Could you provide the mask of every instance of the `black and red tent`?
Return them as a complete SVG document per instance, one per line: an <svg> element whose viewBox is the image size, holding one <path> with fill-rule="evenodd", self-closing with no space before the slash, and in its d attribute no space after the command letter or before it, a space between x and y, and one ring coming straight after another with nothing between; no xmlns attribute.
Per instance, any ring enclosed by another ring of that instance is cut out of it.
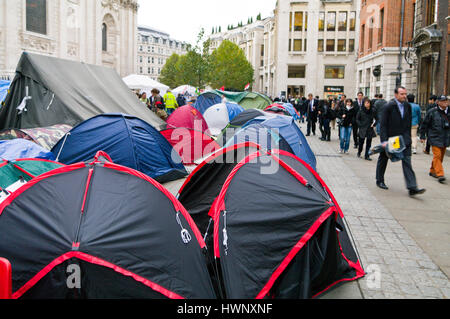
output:
<svg viewBox="0 0 450 319"><path fill-rule="evenodd" d="M226 157L224 153L231 153L232 160L227 164L215 164L212 160L214 155L200 165L191 175L180 191L179 198L181 202L198 222L200 231L208 238L207 243L209 251L213 250L217 265L213 275L215 284L220 288L223 297L232 299L265 298L285 298L290 299L315 297L339 283L357 279L365 275L359 262L343 220L343 214L331 192L317 173L305 162L288 152L274 150L270 153L256 148L247 156L236 158L236 147L218 152L220 157ZM205 223L211 216L214 223ZM205 191L198 190L196 185L200 185ZM207 212L208 205L212 205L211 209Z"/></svg>
<svg viewBox="0 0 450 319"><path fill-rule="evenodd" d="M0 205L0 256L9 259L13 270L13 298L192 298L197 299L216 298L206 265L204 253L205 244L197 227L190 216L177 199L158 183L140 172L112 163L106 153L98 153L93 162L75 164L54 170L38 177L21 187Z"/></svg>

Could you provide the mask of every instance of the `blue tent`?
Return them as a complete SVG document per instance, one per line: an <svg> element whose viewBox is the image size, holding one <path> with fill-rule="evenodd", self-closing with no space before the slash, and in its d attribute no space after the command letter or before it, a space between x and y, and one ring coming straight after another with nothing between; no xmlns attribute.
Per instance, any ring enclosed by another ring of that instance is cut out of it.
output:
<svg viewBox="0 0 450 319"><path fill-rule="evenodd" d="M288 110L288 111L295 120L300 120L300 117L292 104L288 103L284 103L282 106L286 109Z"/></svg>
<svg viewBox="0 0 450 319"><path fill-rule="evenodd" d="M102 114L83 122L71 130L52 150L59 161L65 164L70 164L92 160L99 150L108 153L114 163L137 170L162 183L186 177L187 173L181 159L166 139L151 125L133 116L121 114Z"/></svg>
<svg viewBox="0 0 450 319"><path fill-rule="evenodd" d="M304 135L300 129L296 124L293 118L285 116L279 116L271 117L261 116L249 121L243 126L241 130L237 131L234 137L226 145L250 141L260 144L264 148L268 149L277 148L290 152L303 160L316 170L316 159ZM270 135L270 139L265 138Z"/></svg>
<svg viewBox="0 0 450 319"><path fill-rule="evenodd" d="M10 81L0 80L0 103L3 102L6 97L7 94L11 83Z"/></svg>
<svg viewBox="0 0 450 319"><path fill-rule="evenodd" d="M198 96L198 97L194 107L198 110L203 114L204 114L207 109L212 106L218 104L222 103L222 96L217 93L218 92L212 91L208 91Z"/></svg>
<svg viewBox="0 0 450 319"><path fill-rule="evenodd" d="M12 161L19 159L28 159L35 158L40 159L55 160L54 154L46 149L33 142L23 139L14 139L12 140L0 141L0 158L5 160Z"/></svg>

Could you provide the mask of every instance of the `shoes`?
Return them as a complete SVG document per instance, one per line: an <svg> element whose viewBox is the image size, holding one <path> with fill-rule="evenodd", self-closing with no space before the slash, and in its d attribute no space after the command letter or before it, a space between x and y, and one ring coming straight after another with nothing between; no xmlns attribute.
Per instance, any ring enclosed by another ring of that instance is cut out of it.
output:
<svg viewBox="0 0 450 319"><path fill-rule="evenodd" d="M369 161L373 161L372 160L368 155L367 157L366 155L365 160Z"/></svg>
<svg viewBox="0 0 450 319"><path fill-rule="evenodd" d="M341 154L345 153L344 152L342 149L338 152Z"/></svg>
<svg viewBox="0 0 450 319"><path fill-rule="evenodd" d="M429 154L431 153L428 151L424 150L424 154L430 155Z"/></svg>
<svg viewBox="0 0 450 319"><path fill-rule="evenodd" d="M438 179L439 183L443 184L446 180L446 179L443 175L442 177L438 177Z"/></svg>
<svg viewBox="0 0 450 319"><path fill-rule="evenodd" d="M309 134L305 135L308 137L311 135Z"/></svg>
<svg viewBox="0 0 450 319"><path fill-rule="evenodd" d="M358 145L354 145L354 149L357 149L358 147Z"/></svg>
<svg viewBox="0 0 450 319"><path fill-rule="evenodd" d="M389 188L383 183L385 182L377 182L377 183L376 185L380 188L384 190L388 190Z"/></svg>
<svg viewBox="0 0 450 319"><path fill-rule="evenodd" d="M417 150L414 148L413 147L412 152L413 154L417 154Z"/></svg>
<svg viewBox="0 0 450 319"><path fill-rule="evenodd" d="M357 155L358 158L361 158L361 154L359 152Z"/></svg>
<svg viewBox="0 0 450 319"><path fill-rule="evenodd" d="M438 176L432 173L429 173L429 177L430 176L434 178L438 179Z"/></svg>
<svg viewBox="0 0 450 319"><path fill-rule="evenodd" d="M409 196L412 197L416 195L419 195L425 193L426 191L425 189L421 189L415 188L417 189L410 189L409 192Z"/></svg>

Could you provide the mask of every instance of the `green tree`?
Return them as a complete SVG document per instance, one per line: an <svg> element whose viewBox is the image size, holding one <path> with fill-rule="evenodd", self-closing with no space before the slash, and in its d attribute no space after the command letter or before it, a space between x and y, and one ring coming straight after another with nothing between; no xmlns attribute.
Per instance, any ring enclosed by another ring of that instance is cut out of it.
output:
<svg viewBox="0 0 450 319"><path fill-rule="evenodd" d="M231 89L239 91L243 90L246 85L253 82L254 70L252 66L245 57L244 51L235 44L228 40L224 40L218 48L211 54L210 61L210 68L211 72L210 83L213 88L217 89L224 86L228 89Z"/></svg>
<svg viewBox="0 0 450 319"><path fill-rule="evenodd" d="M187 84L202 89L209 83L210 73L210 53L209 55L210 39L203 42L204 34L203 28L198 35L196 46L188 46L186 55L181 56L177 64L179 78L182 84Z"/></svg>
<svg viewBox="0 0 450 319"><path fill-rule="evenodd" d="M160 79L161 83L165 84L171 88L175 88L183 84L180 78L179 62L181 57L177 54L173 53L167 60L164 66L161 71Z"/></svg>

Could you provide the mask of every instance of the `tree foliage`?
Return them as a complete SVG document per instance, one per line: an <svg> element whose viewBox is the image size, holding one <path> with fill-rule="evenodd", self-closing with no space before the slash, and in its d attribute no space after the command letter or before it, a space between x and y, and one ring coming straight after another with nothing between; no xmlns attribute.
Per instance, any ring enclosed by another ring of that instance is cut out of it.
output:
<svg viewBox="0 0 450 319"><path fill-rule="evenodd" d="M214 88L219 88L224 86L228 89L237 90L243 90L246 85L253 82L254 70L252 66L245 57L244 51L231 41L224 40L221 44L211 55L211 69L212 71L210 81L210 85Z"/></svg>
<svg viewBox="0 0 450 319"><path fill-rule="evenodd" d="M181 81L179 74L180 74L180 66L179 62L181 57L177 54L173 53L167 60L164 66L161 71L160 79L161 83L163 83L168 86L172 88L175 88L183 84Z"/></svg>

